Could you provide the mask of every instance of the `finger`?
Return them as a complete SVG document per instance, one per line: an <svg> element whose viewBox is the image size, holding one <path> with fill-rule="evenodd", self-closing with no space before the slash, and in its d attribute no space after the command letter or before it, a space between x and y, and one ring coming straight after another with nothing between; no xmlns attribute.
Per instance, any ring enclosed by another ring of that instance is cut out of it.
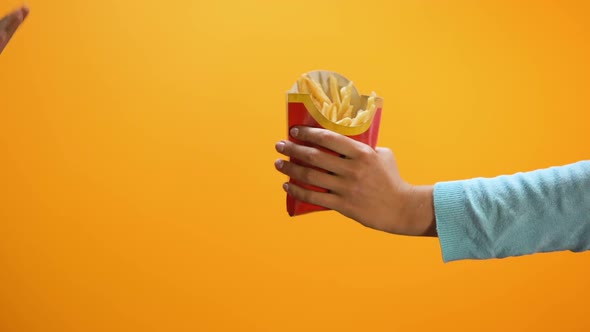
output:
<svg viewBox="0 0 590 332"><path fill-rule="evenodd" d="M22 16L22 20L24 21L29 14L30 12L30 10L28 6L24 6L20 9Z"/></svg>
<svg viewBox="0 0 590 332"><path fill-rule="evenodd" d="M15 11L3 18L0 22L0 54L8 43L18 28L29 13L28 7L23 7L20 9Z"/></svg>
<svg viewBox="0 0 590 332"><path fill-rule="evenodd" d="M11 14L10 14L0 19L0 32L3 32L5 29L8 23L10 22L11 18Z"/></svg>
<svg viewBox="0 0 590 332"><path fill-rule="evenodd" d="M12 12L1 19L0 20L0 31L7 31L9 27L15 24L16 23L17 25L21 23L27 15L28 15L29 11L28 7L23 7L19 9Z"/></svg>
<svg viewBox="0 0 590 332"><path fill-rule="evenodd" d="M5 16L1 19L0 20L0 31L5 31L9 25L13 24L14 21L22 17L22 9L18 9Z"/></svg>
<svg viewBox="0 0 590 332"><path fill-rule="evenodd" d="M338 206L338 197L335 195L330 193L326 193L309 190L303 188L291 183L283 183L283 189L290 195L296 199L301 201L320 206L324 207L329 209L336 210Z"/></svg>
<svg viewBox="0 0 590 332"><path fill-rule="evenodd" d="M5 30L8 34L10 38L11 37L24 20L23 11L19 10L13 13L9 19L9 23L8 21L6 28L5 26Z"/></svg>
<svg viewBox="0 0 590 332"><path fill-rule="evenodd" d="M278 159L280 160L275 161L275 166L277 170L293 179L300 181L307 184L332 191L336 190L342 187L338 177L307 167L302 166L286 161Z"/></svg>
<svg viewBox="0 0 590 332"><path fill-rule="evenodd" d="M311 143L325 148L352 159L356 158L359 155L367 148L367 145L363 144L343 135L325 129L308 127L293 127L290 131L291 136L299 140Z"/></svg>
<svg viewBox="0 0 590 332"><path fill-rule="evenodd" d="M282 141L276 144L276 150L280 153L305 163L339 175L346 174L350 167L349 165L350 161L333 155L315 148L297 144L289 141Z"/></svg>

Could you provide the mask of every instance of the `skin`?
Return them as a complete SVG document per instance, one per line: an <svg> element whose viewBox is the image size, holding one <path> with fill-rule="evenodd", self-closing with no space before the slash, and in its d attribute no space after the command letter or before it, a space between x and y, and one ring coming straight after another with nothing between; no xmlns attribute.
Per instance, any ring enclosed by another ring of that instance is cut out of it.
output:
<svg viewBox="0 0 590 332"><path fill-rule="evenodd" d="M7 15L0 20L0 55L12 37L15 32L29 14L29 8L25 6L20 8Z"/></svg>
<svg viewBox="0 0 590 332"><path fill-rule="evenodd" d="M291 136L301 141L333 151L346 157L340 158L313 147L296 144L287 140L279 141L275 147L277 151L287 157L291 157L330 172L326 173L292 163L282 159L275 161L275 167L279 172L305 183L328 189L328 193L319 192L308 190L290 183L283 184L283 189L289 194L299 200L322 206L337 211L367 227L395 234L413 236L437 236L433 202L433 186L414 186L404 181L401 177L392 151L386 148L378 148L374 150L369 146L328 130L308 127L293 127L290 132Z"/></svg>

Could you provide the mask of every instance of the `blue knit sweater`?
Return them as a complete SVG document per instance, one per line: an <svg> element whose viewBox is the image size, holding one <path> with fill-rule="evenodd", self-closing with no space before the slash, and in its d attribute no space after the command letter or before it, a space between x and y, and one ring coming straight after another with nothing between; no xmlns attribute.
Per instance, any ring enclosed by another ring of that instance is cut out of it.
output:
<svg viewBox="0 0 590 332"><path fill-rule="evenodd" d="M491 178L477 178L468 180L437 183L434 188L434 203L438 234L445 262L464 259L479 259L498 258L544 252L568 250L575 252L590 250L590 161L583 161L574 164L529 172Z"/></svg>

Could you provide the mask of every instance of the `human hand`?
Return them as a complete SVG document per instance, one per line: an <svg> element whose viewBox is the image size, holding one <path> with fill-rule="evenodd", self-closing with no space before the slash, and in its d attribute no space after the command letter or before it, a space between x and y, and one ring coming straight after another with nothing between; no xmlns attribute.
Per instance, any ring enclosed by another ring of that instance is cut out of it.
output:
<svg viewBox="0 0 590 332"><path fill-rule="evenodd" d="M7 15L0 20L0 55L4 49L17 29L27 16L29 12L29 8L25 6L20 8Z"/></svg>
<svg viewBox="0 0 590 332"><path fill-rule="evenodd" d="M427 236L436 236L432 195L432 186L413 186L401 179L393 153L389 149L381 148L374 150L369 146L328 130L308 127L293 127L290 132L292 137L304 142L333 151L346 157L341 158L314 147L299 145L289 141L281 141L276 144L276 150L283 155L294 158L307 164L331 172L327 173L280 159L275 162L275 167L282 173L304 183L327 189L327 193L312 191L290 183L285 183L282 188L296 199L335 210L367 227L402 235Z"/></svg>

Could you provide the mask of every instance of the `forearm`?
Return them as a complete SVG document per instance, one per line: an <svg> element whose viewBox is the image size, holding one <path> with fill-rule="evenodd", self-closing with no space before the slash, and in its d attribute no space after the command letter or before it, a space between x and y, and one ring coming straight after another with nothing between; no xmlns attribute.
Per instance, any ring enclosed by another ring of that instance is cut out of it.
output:
<svg viewBox="0 0 590 332"><path fill-rule="evenodd" d="M461 181L445 182L436 184L433 193L438 232L445 261L470 258L475 259L495 258L561 250L583 251L590 249L590 162L582 162L570 165L488 179L483 178Z"/></svg>

